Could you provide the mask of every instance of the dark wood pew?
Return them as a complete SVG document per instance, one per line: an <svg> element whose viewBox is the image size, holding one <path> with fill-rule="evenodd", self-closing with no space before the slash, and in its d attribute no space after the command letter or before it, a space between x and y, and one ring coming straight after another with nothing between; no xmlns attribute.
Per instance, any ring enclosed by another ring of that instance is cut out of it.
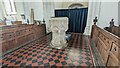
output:
<svg viewBox="0 0 120 68"><path fill-rule="evenodd" d="M0 22L0 25L6 25L6 23L4 22Z"/></svg>
<svg viewBox="0 0 120 68"><path fill-rule="evenodd" d="M14 49L18 47L22 46L35 40L38 39L46 34L46 25L44 24L37 25L29 24L30 25L24 24L20 24L22 25L16 25L4 26L0 26L0 44L1 42L0 46L2 47L2 54L5 54Z"/></svg>
<svg viewBox="0 0 120 68"><path fill-rule="evenodd" d="M110 22L110 23L109 27L105 27L104 29L120 37L120 32L119 29L120 31L120 26L116 26L114 25L114 21L112 20L114 20L113 18Z"/></svg>
<svg viewBox="0 0 120 68"><path fill-rule="evenodd" d="M118 68L119 65L120 67L120 64L118 64L120 60L120 55L119 57L120 53L120 37L110 32L108 32L108 31L101 28L96 25L96 22L92 27L91 38L94 42L95 46L98 50L104 62L104 65L109 68L112 67L110 68L116 67L114 68ZM114 33L116 32L116 33L118 32L114 30L116 29L113 29ZM117 30L120 31L120 29Z"/></svg>

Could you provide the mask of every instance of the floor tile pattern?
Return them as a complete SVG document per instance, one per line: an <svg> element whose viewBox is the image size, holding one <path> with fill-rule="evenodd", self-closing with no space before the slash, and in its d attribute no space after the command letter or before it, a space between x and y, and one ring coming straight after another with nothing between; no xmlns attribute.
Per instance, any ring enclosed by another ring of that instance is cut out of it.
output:
<svg viewBox="0 0 120 68"><path fill-rule="evenodd" d="M72 34L67 47L63 49L54 49L46 46L49 46L50 42L50 37L48 36L43 37L43 39L41 40L39 40L35 42L30 43L30 44L25 46L21 48L16 51L15 51L8 55L3 58L2 63L3 66L84 66L93 67L93 61L91 57L91 54L87 38L86 36L79 34Z"/></svg>

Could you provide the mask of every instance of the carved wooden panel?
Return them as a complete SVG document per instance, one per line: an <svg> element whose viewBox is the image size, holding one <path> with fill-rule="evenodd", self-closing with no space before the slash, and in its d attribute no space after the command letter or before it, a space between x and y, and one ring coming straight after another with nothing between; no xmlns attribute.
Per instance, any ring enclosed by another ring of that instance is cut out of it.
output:
<svg viewBox="0 0 120 68"><path fill-rule="evenodd" d="M6 23L5 22L1 22L0 25L6 25Z"/></svg>
<svg viewBox="0 0 120 68"><path fill-rule="evenodd" d="M103 44L103 48L104 47L106 51L109 51L111 47L112 41L109 39L111 38L109 38L105 35L102 33L101 34L100 32L99 37L101 39L100 42L101 40ZM101 32L102 32L102 31L101 30Z"/></svg>
<svg viewBox="0 0 120 68"><path fill-rule="evenodd" d="M11 24L15 25L19 25L22 24L22 21L15 21L15 22Z"/></svg>
<svg viewBox="0 0 120 68"><path fill-rule="evenodd" d="M100 38L98 39L97 48L101 55L105 64L106 64L108 57L108 51L106 50L106 46Z"/></svg>
<svg viewBox="0 0 120 68"><path fill-rule="evenodd" d="M117 59L119 57L118 54L118 53L120 49L117 45L113 43L113 45L111 51L114 55Z"/></svg>
<svg viewBox="0 0 120 68"><path fill-rule="evenodd" d="M93 33L92 38L95 44L97 44L98 40L98 38L99 32L96 27L97 26L92 26L94 27L93 30L92 35ZM96 28L96 29L95 30L95 28Z"/></svg>
<svg viewBox="0 0 120 68"><path fill-rule="evenodd" d="M105 64L106 65L108 58L108 54L109 54L103 47L101 50L101 55Z"/></svg>
<svg viewBox="0 0 120 68"><path fill-rule="evenodd" d="M41 24L43 25L18 25L4 26L1 27L1 33L0 31L1 35L1 39L2 47L2 52L6 52L19 46L23 45L36 39L41 37L41 36L45 35L45 30L46 32L45 27L46 29L45 24Z"/></svg>
<svg viewBox="0 0 120 68"><path fill-rule="evenodd" d="M98 42L96 47L97 47L98 50L101 54L102 48L102 43L100 42ZM99 38L98 41L100 40Z"/></svg>
<svg viewBox="0 0 120 68"><path fill-rule="evenodd" d="M118 64L119 62L117 58L115 57L113 53L110 53L109 59L107 65L108 66L117 66L117 68L118 68Z"/></svg>
<svg viewBox="0 0 120 68"><path fill-rule="evenodd" d="M113 28L112 26L112 31L111 32L116 35L120 37L120 30L119 32L120 28L119 26L114 26Z"/></svg>
<svg viewBox="0 0 120 68"><path fill-rule="evenodd" d="M118 67L118 61L120 61L120 55L119 57L120 51L119 52L120 48L120 36L119 38L116 34L115 36L114 34L107 31L98 27L99 26L95 25L91 28L93 29L91 35L92 33L92 38L94 42L95 43L97 48L100 53L100 54L102 57L105 65L110 66L114 66ZM97 40L97 44L96 42Z"/></svg>

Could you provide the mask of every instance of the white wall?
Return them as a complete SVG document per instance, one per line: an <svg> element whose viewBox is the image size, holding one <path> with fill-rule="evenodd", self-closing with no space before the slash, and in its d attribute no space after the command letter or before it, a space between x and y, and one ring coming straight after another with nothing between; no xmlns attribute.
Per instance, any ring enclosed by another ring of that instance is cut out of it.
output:
<svg viewBox="0 0 120 68"><path fill-rule="evenodd" d="M29 7L34 9L34 16L35 20L43 20L43 3L41 2L30 2L31 7Z"/></svg>
<svg viewBox="0 0 120 68"><path fill-rule="evenodd" d="M100 14L100 8L99 10L101 2L89 2L88 9L88 14L87 23L84 34L86 35L90 35L91 33L92 26L94 23L93 24L93 20L97 15L98 19Z"/></svg>
<svg viewBox="0 0 120 68"><path fill-rule="evenodd" d="M6 17L6 11L4 5L2 1L0 1L0 18L5 17Z"/></svg>
<svg viewBox="0 0 120 68"><path fill-rule="evenodd" d="M118 26L118 2L103 2L102 1L101 6L100 10L101 8L100 13L100 17L98 23L98 27L99 25L102 29L103 28L107 26L109 26L109 23L112 18L113 18L116 26Z"/></svg>
<svg viewBox="0 0 120 68"><path fill-rule="evenodd" d="M54 17L54 8L55 10L54 2L44 2L43 5L44 17L44 18L46 22L45 21L46 25L47 32L49 32L49 23L50 17Z"/></svg>
<svg viewBox="0 0 120 68"><path fill-rule="evenodd" d="M29 2L25 2L23 3L24 9L24 13L27 20L28 18L30 22L30 13L31 9L30 8L31 6Z"/></svg>
<svg viewBox="0 0 120 68"><path fill-rule="evenodd" d="M15 5L17 13L17 20L21 21L22 20L21 15L22 14L24 14L24 11L23 2L15 2Z"/></svg>
<svg viewBox="0 0 120 68"><path fill-rule="evenodd" d="M1 5L1 1L0 4L0 18L4 17L3 16L2 8Z"/></svg>
<svg viewBox="0 0 120 68"><path fill-rule="evenodd" d="M62 2L62 8L67 8L71 5L74 4L78 3L76 4L81 4L85 6L83 7L88 7L88 2Z"/></svg>
<svg viewBox="0 0 120 68"><path fill-rule="evenodd" d="M109 26L109 23L112 18L115 19L115 25L118 26L118 2L102 2L101 0L98 2L89 2L88 15L87 26L89 27L86 27L85 32L84 34L89 35L91 34L91 29L93 24L93 20L95 17L96 15L98 18L98 20L97 25L102 28Z"/></svg>
<svg viewBox="0 0 120 68"><path fill-rule="evenodd" d="M31 12L31 8L35 9L34 10L34 18L35 20L39 20L42 21L44 16L43 7L43 3L41 2L24 2L23 6L24 4L24 12L27 19L29 19L29 22L30 20ZM31 23L32 22L30 22L30 23Z"/></svg>
<svg viewBox="0 0 120 68"><path fill-rule="evenodd" d="M57 2L53 3L55 4L55 9L68 9L69 6L73 4L77 4L75 3L80 4L84 5L84 7L88 7L88 2L78 2L72 1L74 2Z"/></svg>
<svg viewBox="0 0 120 68"><path fill-rule="evenodd" d="M120 26L120 2L119 0L118 7L118 23Z"/></svg>

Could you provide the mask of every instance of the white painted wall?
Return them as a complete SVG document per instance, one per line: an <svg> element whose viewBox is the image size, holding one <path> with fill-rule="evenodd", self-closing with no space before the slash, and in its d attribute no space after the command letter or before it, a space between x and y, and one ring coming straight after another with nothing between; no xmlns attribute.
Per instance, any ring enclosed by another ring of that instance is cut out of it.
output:
<svg viewBox="0 0 120 68"><path fill-rule="evenodd" d="M29 22L30 20L31 12L31 8L35 9L34 10L34 18L35 20L39 20L42 21L44 16L43 7L43 3L41 2L24 2L23 6L24 4L24 12L27 19L29 19ZM30 23L31 23L32 22L30 22Z"/></svg>
<svg viewBox="0 0 120 68"><path fill-rule="evenodd" d="M100 0L99 2L89 2L89 6L88 10L89 8L88 12L88 16L87 25L89 27L86 27L85 32L84 34L89 35L91 34L91 29L93 24L93 20L95 17L96 15L98 18L98 20L97 25L102 28L109 26L109 23L112 18L116 19L115 20L115 25L118 26L118 2L104 2Z"/></svg>
<svg viewBox="0 0 120 68"><path fill-rule="evenodd" d="M22 21L21 14L24 14L24 11L23 2L15 2L15 5L17 14L16 17L17 15L17 20Z"/></svg>
<svg viewBox="0 0 120 68"><path fill-rule="evenodd" d="M50 28L49 24L49 21L51 17L54 17L54 8L55 10L54 2L44 2L43 5L44 17L46 25L46 31L49 32L49 26Z"/></svg>
<svg viewBox="0 0 120 68"><path fill-rule="evenodd" d="M87 23L84 34L86 35L90 35L91 33L92 25L94 24L93 20L97 15L98 19L100 14L99 15L100 8L99 10L100 6L101 3L99 2L89 2L88 10L88 14Z"/></svg>
<svg viewBox="0 0 120 68"><path fill-rule="evenodd" d="M1 1L0 4L0 18L4 17L3 16L2 8L1 5Z"/></svg>
<svg viewBox="0 0 120 68"><path fill-rule="evenodd" d="M70 5L74 4L78 3L76 4L81 4L85 6L83 7L88 7L88 2L61 2L62 4L62 8L68 8Z"/></svg>
<svg viewBox="0 0 120 68"><path fill-rule="evenodd" d="M118 7L118 23L120 26L120 2L119 0Z"/></svg>
<svg viewBox="0 0 120 68"><path fill-rule="evenodd" d="M55 9L68 9L69 6L76 3L79 4L81 4L85 6L83 7L88 7L88 2L78 2L72 1L74 2L57 2L53 3L55 4Z"/></svg>
<svg viewBox="0 0 120 68"><path fill-rule="evenodd" d="M41 2L30 2L31 7L29 7L34 9L34 16L35 20L41 20L42 22L43 18L43 3Z"/></svg>
<svg viewBox="0 0 120 68"><path fill-rule="evenodd" d="M101 27L101 28L105 28L103 27L109 26L109 23L112 18L115 20L116 21L114 21L116 26L118 26L118 2L102 2L101 4L100 13L100 17L97 25Z"/></svg>
<svg viewBox="0 0 120 68"><path fill-rule="evenodd" d="M23 3L24 9L24 13L27 20L28 18L30 22L30 10L31 12L30 6L31 8L30 2L25 2Z"/></svg>
<svg viewBox="0 0 120 68"><path fill-rule="evenodd" d="M3 2L4 1L0 1L0 18L5 17L6 17L6 12Z"/></svg>

